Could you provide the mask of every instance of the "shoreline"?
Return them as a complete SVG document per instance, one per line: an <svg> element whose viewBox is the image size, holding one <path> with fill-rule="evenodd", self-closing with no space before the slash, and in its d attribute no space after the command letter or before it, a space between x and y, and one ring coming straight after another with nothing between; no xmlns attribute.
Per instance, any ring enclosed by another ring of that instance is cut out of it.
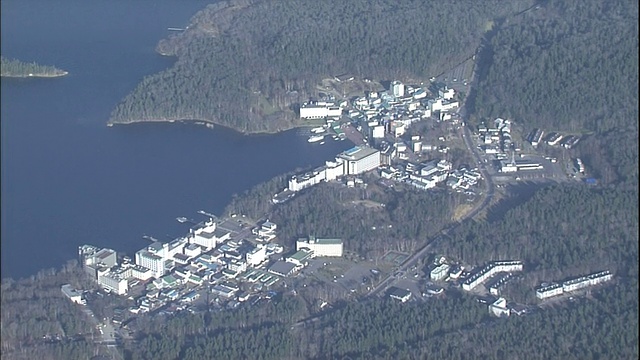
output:
<svg viewBox="0 0 640 360"><path fill-rule="evenodd" d="M243 135L273 135L288 131L293 129L309 127L313 127L313 124L299 124L271 131L267 130L251 131L242 130L217 123L215 121L208 119L181 119L177 118L173 119L168 118L166 119L142 120L137 120L126 122L117 122L107 121L107 127L120 126L145 123L193 123L197 125L203 125L211 130L217 126L234 131Z"/></svg>
<svg viewBox="0 0 640 360"><path fill-rule="evenodd" d="M7 78L53 78L67 76L69 73L65 71L63 73L59 74L37 74L17 75L0 75L0 77Z"/></svg>

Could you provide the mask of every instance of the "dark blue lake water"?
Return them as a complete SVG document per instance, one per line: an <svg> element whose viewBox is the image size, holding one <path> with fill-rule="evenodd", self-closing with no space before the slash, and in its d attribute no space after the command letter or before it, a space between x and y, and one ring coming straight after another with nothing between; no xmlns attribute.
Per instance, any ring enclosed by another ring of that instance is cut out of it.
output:
<svg viewBox="0 0 640 360"><path fill-rule="evenodd" d="M112 109L143 77L171 66L173 59L160 56L153 51L158 41L169 34L166 27L184 27L192 15L208 3L199 1L20 1L2 0L1 5L1 54L6 57L56 66L70 72L67 77L52 79L1 79L1 125L1 273L3 278L29 276L44 268L59 267L68 259L76 258L78 246L85 243L108 247L131 254L147 244L141 235L150 234L160 239L183 234L185 227L174 219L179 216L197 217L196 211L202 209L219 215L234 193L240 193L279 174L301 167L317 166L353 144L348 141L311 144L295 130L272 136L244 136L219 127L213 130L195 125L167 124L143 124L107 128L106 122Z"/></svg>

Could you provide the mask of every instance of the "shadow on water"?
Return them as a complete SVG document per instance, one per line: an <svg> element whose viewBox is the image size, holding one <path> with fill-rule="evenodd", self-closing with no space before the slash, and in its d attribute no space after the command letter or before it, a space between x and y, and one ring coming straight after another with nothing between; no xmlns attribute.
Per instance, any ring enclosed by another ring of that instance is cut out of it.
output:
<svg viewBox="0 0 640 360"><path fill-rule="evenodd" d="M550 186L552 183L530 182L525 181L520 183L506 185L505 188L507 192L507 197L501 200L497 203L489 208L487 214L487 222L492 223L502 219L507 212L517 206L526 202L532 198L538 190Z"/></svg>

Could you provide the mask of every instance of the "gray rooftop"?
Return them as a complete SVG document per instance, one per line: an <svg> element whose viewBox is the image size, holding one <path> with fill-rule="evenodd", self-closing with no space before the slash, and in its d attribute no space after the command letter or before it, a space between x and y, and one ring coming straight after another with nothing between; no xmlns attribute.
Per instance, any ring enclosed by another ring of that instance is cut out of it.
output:
<svg viewBox="0 0 640 360"><path fill-rule="evenodd" d="M292 263L283 261L277 261L268 269L272 272L274 272L280 274L287 274L293 270L294 268L295 270L296 265Z"/></svg>
<svg viewBox="0 0 640 360"><path fill-rule="evenodd" d="M380 151L369 147L361 146L356 146L339 154L338 157L347 160L355 161L359 160L376 153Z"/></svg>

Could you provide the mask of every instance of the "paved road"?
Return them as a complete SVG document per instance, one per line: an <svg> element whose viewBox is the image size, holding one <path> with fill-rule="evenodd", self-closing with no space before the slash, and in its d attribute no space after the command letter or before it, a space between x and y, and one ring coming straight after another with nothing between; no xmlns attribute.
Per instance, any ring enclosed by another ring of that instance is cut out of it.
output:
<svg viewBox="0 0 640 360"><path fill-rule="evenodd" d="M483 201L459 220L443 230L444 234L458 226L463 222L472 218L487 207L491 202L495 193L495 186L483 163L481 158L473 144L471 132L467 126L462 126L460 131L466 147L472 154L478 168L484 179L485 188ZM396 281L395 275L398 271L405 272L414 265L427 254L432 245L441 240L443 236L438 236L429 241L426 245L413 254L391 274L369 292L368 296L376 296ZM467 114L463 104L458 112L462 119L465 124L467 119Z"/></svg>
<svg viewBox="0 0 640 360"><path fill-rule="evenodd" d="M82 310L86 315L90 324L94 329L98 329L99 336L93 338L93 340L96 345L106 345L107 350L108 349L112 359L124 359L117 348L115 337L116 330L113 326L108 320L103 323L96 317L92 311L88 306L84 306Z"/></svg>

